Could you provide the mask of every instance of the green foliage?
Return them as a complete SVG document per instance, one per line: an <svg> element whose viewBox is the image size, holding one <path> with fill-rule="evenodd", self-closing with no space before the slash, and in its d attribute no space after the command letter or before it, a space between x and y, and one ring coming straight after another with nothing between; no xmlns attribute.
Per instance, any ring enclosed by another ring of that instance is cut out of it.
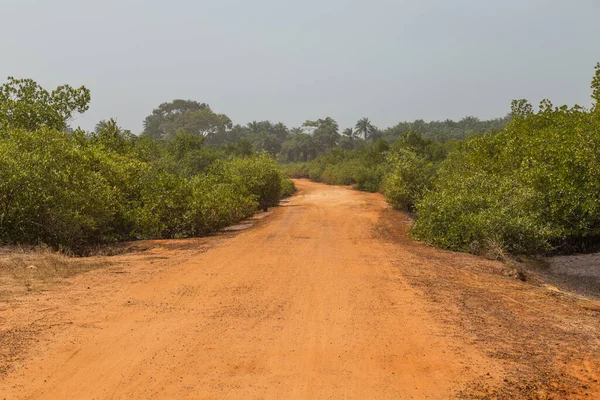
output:
<svg viewBox="0 0 600 400"><path fill-rule="evenodd" d="M219 176L221 181L233 184L236 187L240 188L253 197L263 209L277 205L282 195L282 182L285 178L277 163L266 153L262 153L252 157L236 158L226 163L216 164L212 172Z"/></svg>
<svg viewBox="0 0 600 400"><path fill-rule="evenodd" d="M206 234L229 225L234 222L251 216L257 209L258 205L254 196L250 195L244 190L232 183L224 182L214 175L195 176L191 181L192 193L191 200L188 206L188 210L184 216L189 228L187 235L196 236Z"/></svg>
<svg viewBox="0 0 600 400"><path fill-rule="evenodd" d="M415 203L422 199L426 191L431 188L433 183L436 172L436 165L423 157L416 154L413 150L407 149L401 149L389 155L388 162L390 166L390 170L386 175L383 181L381 189L387 200L394 208L407 211L414 211Z"/></svg>
<svg viewBox="0 0 600 400"><path fill-rule="evenodd" d="M177 99L169 103L163 103L156 109L144 120L144 134L153 138L171 140L178 131L185 131L200 136L206 137L210 139L216 136L223 135L226 131L232 127L232 122L225 114L215 114L207 104L194 101Z"/></svg>
<svg viewBox="0 0 600 400"><path fill-rule="evenodd" d="M101 121L93 132L74 131L64 132L73 113L86 111L90 100L88 89L62 86L50 93L31 80L10 79L0 89L0 242L40 243L77 248L92 243L138 238L177 237L206 234L252 214L258 208L266 209L296 190L288 176L341 185L352 185L359 190L383 192L391 206L418 214L411 234L438 246L461 251L483 251L486 246L511 252L534 253L551 249L580 248L600 239L600 63L592 81L593 106L589 111L578 106L554 108L548 100L542 101L538 112L525 100L514 100L508 117L487 121L468 116L459 121L407 122L379 131L366 117L340 135L338 123L330 117L305 122L301 128L288 129L284 124L256 120L244 126L234 125L226 115L214 113L207 104L186 99L161 104L144 122L144 135L138 137L120 127L114 120ZM285 164L281 169L273 158L276 154Z"/></svg>
<svg viewBox="0 0 600 400"><path fill-rule="evenodd" d="M145 120L146 135L138 137L118 126L115 120L100 121L94 131L88 134L80 130L69 133L62 131L74 111L85 112L90 99L88 89L62 86L50 93L31 80L10 79L0 90L0 242L39 243L80 249L90 244L138 238L168 238L205 234L249 216L260 207L275 206L281 197L294 192L293 182L285 177L274 160L267 154L256 155L243 139L223 151L213 147L206 147L204 143L231 128L231 121L225 116L213 113L206 104L180 100L163 104ZM272 134L285 134L288 130L281 123L269 128Z"/></svg>
<svg viewBox="0 0 600 400"><path fill-rule="evenodd" d="M507 251L532 253L576 243L584 243L600 235L600 119L597 113L587 111L578 106L553 108L549 101L542 101L539 113L535 113L526 101L515 101L513 105L513 120L504 131L494 136L487 135L475 137L465 142L444 162L434 187L417 206L419 217L414 227L413 234L435 245L456 250L468 251L480 247L489 240L502 244Z"/></svg>
<svg viewBox="0 0 600 400"><path fill-rule="evenodd" d="M339 132L339 127L336 121L330 117L325 118L314 121L307 120L302 126L312 131L312 135L314 138L320 149L332 149L338 142L340 137Z"/></svg>
<svg viewBox="0 0 600 400"><path fill-rule="evenodd" d="M91 142L121 154L126 154L131 150L132 142L134 136L129 130L124 130L118 126L116 121L113 119L106 121L104 120L99 122L96 126L94 131L90 135Z"/></svg>
<svg viewBox="0 0 600 400"><path fill-rule="evenodd" d="M282 177L281 188L281 197L284 198L292 196L296 191L296 188L294 183L291 179Z"/></svg>
<svg viewBox="0 0 600 400"><path fill-rule="evenodd" d="M204 136L194 134L181 130L175 133L169 141L165 143L161 156L154 164L156 166L171 173L182 175L189 178L205 172L216 161L223 157L222 153L216 149L204 147L205 140Z"/></svg>
<svg viewBox="0 0 600 400"><path fill-rule="evenodd" d="M362 135L365 140L370 139L368 138L374 137L377 132L377 128L370 122L368 118L362 118L357 122L355 126L355 130L357 135ZM347 134L351 133L349 130ZM352 135L347 135L350 136Z"/></svg>
<svg viewBox="0 0 600 400"><path fill-rule="evenodd" d="M31 132L21 129L4 131L0 137L0 242L40 243L77 249L92 243L138 238L169 238L204 234L223 227L250 215L259 207L275 206L283 195L289 195L293 190L293 185L283 174L274 160L265 154L242 158L220 159L211 163L205 172L191 173L185 168L177 173L172 171L169 162L143 161L138 157L135 142L125 135L105 136L104 128L89 138L73 135L47 128ZM183 135L180 142L172 141L162 152L169 161L173 157L183 160L201 150L187 135ZM130 140L127 146L113 144ZM109 123L108 131L115 130Z"/></svg>
<svg viewBox="0 0 600 400"><path fill-rule="evenodd" d="M317 157L320 147L316 139L310 134L305 133L300 129L292 133L289 139L282 143L280 155L281 160L285 162L296 162L300 161L305 162L312 160Z"/></svg>
<svg viewBox="0 0 600 400"><path fill-rule="evenodd" d="M484 121L472 116L468 116L458 121L451 120L426 122L422 120L416 120L412 122L401 122L394 126L381 131L380 136L389 142L394 142L403 136L406 132L415 132L420 134L423 138L444 141L455 139L462 139L476 134L500 132L510 120L510 116Z"/></svg>
<svg viewBox="0 0 600 400"><path fill-rule="evenodd" d="M295 178L309 178L313 180L335 185L352 185L359 190L373 192L383 190L390 195L390 203L398 208L412 210L415 201L419 200L424 193L425 189L430 187L439 161L445 158L449 150L456 145L453 141L443 143L424 138L417 132L407 132L391 146L384 139L379 139L373 143L360 140L357 150L350 150L337 147L307 163L292 163L284 165L289 175ZM394 187L395 184L408 186L402 188ZM381 187L384 182L386 187Z"/></svg>
<svg viewBox="0 0 600 400"><path fill-rule="evenodd" d="M167 144L146 137L138 138L123 130L111 120L100 124L90 136L79 130L71 134L44 127L34 131L10 128L0 132L0 242L37 243L67 247L76 251L90 244L141 238L171 238L206 234L249 216L260 207L275 206L281 197L293 193L293 184L280 170L276 162L266 154L227 158L224 153L202 147L202 137L181 131Z"/></svg>
<svg viewBox="0 0 600 400"><path fill-rule="evenodd" d="M103 153L91 147L82 147L76 138L52 129L43 128L33 133L20 129L6 131L0 137L0 233L2 241L58 244L77 246L87 242L103 241L114 235L113 228L119 207L119 190L113 186L111 180L117 155ZM136 166L124 165L125 169ZM102 170L111 172L103 175Z"/></svg>
<svg viewBox="0 0 600 400"><path fill-rule="evenodd" d="M595 69L595 75L592 81L591 87L592 89L592 98L593 98L595 102L594 106L596 111L600 111L600 63L597 63Z"/></svg>
<svg viewBox="0 0 600 400"><path fill-rule="evenodd" d="M369 145L364 145L356 150L347 150L340 148L333 148L328 152L307 163L301 163L289 164L285 166L288 174L296 178L306 178L334 185L352 185L359 190L374 192L378 191L382 179L387 169L385 162L387 153L391 147L385 141L381 140Z"/></svg>
<svg viewBox="0 0 600 400"><path fill-rule="evenodd" d="M186 224L185 215L189 208L192 197L191 187L188 181L180 176L152 168L148 168L144 173L140 174L135 185L136 191L132 202L129 214L132 221L135 237L140 238L172 238L178 236L186 236L191 228Z"/></svg>
<svg viewBox="0 0 600 400"><path fill-rule="evenodd" d="M64 129L67 123L75 112L83 113L87 110L90 100L90 91L83 86L76 89L66 85L60 86L51 92L44 89L34 81L30 79L17 79L9 77L6 83L0 86L0 130L8 128L34 130L43 127L58 129Z"/></svg>
<svg viewBox="0 0 600 400"><path fill-rule="evenodd" d="M298 179L302 179L302 178L306 179L310 178L309 173L309 164L305 162L299 162L297 163L288 163L281 166L282 170L286 173L286 175L292 178Z"/></svg>

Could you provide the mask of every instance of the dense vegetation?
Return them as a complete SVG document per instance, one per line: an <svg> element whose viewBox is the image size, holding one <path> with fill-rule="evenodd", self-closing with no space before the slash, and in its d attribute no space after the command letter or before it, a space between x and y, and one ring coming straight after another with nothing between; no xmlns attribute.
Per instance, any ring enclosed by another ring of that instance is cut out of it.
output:
<svg viewBox="0 0 600 400"><path fill-rule="evenodd" d="M144 132L138 136L120 128L113 120L99 122L93 132L70 129L67 124L74 113L87 111L91 93L83 87L76 89L64 85L49 93L31 80L10 79L0 89L0 242L39 242L76 248L92 243L138 238L158 238L203 235L275 204L295 189L275 160L276 156L291 177L304 177L330 184L353 185L360 190L382 192L394 208L413 212L417 217L410 234L437 246L460 251L485 252L492 248L515 253L536 253L551 250L582 250L600 240L600 63L592 83L594 104L590 110L577 106L554 107L547 99L541 102L538 112L525 100L514 101L509 116L485 122L469 116L459 121L400 123L388 129L378 129L366 117L340 133L339 124L330 117L306 121L301 127L289 129L283 124L264 121L235 126L225 114L215 113L208 104L189 100L177 100L159 105L144 121Z"/></svg>
<svg viewBox="0 0 600 400"><path fill-rule="evenodd" d="M421 133L409 131L405 133L397 140L391 144L381 138L373 143L363 143L357 150L350 150L335 148L311 161L304 163L289 163L284 166L289 175L296 178L308 178L330 184L343 185L353 185L356 189L373 192L382 191L396 208L413 211L415 201L421 198L426 188L430 187L436 174L437 166L458 143L454 140L443 142L430 139L424 139Z"/></svg>
<svg viewBox="0 0 600 400"><path fill-rule="evenodd" d="M513 102L509 122L501 129L503 122L490 126L488 132L472 135L461 140L436 140L430 135L408 130L399 139L362 144L355 150L345 150L341 145L307 163L287 164L289 174L332 184L355 185L357 189L383 192L391 205L399 209L415 212L417 218L410 233L415 237L444 248L479 253L492 249L517 253L537 253L552 250L562 251L589 250L600 243L600 63L592 83L594 104L590 110L580 107L555 107L547 100L542 101L537 113L525 99Z"/></svg>
<svg viewBox="0 0 600 400"><path fill-rule="evenodd" d="M507 117L486 121L481 121L474 117L466 117L457 122L448 120L442 122L436 121L427 123L421 120L400 123L390 128L378 129L366 118L359 119L354 127L347 128L340 132L339 124L331 117L306 121L302 126L290 129L281 122L274 124L269 121L251 122L245 126L234 125L226 115L213 112L209 105L190 100L175 100L169 103L163 103L145 119L143 134L158 139L170 140L177 131L183 130L206 138L206 145L243 153L253 150L258 152L265 151L273 155L279 155L282 162L304 162L312 160L335 148L350 150L360 149L380 139L391 143L401 138L409 132L418 133L427 138L439 141L448 141L486 132L495 132L501 130L511 118Z"/></svg>
<svg viewBox="0 0 600 400"><path fill-rule="evenodd" d="M0 107L2 111L0 122L0 242L39 243L67 247L77 250L89 244L139 238L165 238L202 235L249 216L256 210L278 204L280 198L293 192L293 183L282 174L276 161L267 154L248 151L241 155L204 146L205 137L188 131L182 126L167 141L146 136L138 137L120 128L113 120L100 122L94 132L68 131L66 124L72 113L86 111L90 93L85 88L75 89L65 86L49 93L30 80L10 80L0 91Z"/></svg>
<svg viewBox="0 0 600 400"><path fill-rule="evenodd" d="M482 135L466 141L443 162L432 190L427 192L417 206L419 217L413 231L416 237L422 238L436 245L457 250L473 250L493 244L500 245L509 251L530 253L557 248L584 248L600 240L600 110L597 106L588 111L579 106L554 108L549 101L543 101L538 112L534 113L530 104L520 101L513 103L512 111L513 119L505 130L496 135Z"/></svg>

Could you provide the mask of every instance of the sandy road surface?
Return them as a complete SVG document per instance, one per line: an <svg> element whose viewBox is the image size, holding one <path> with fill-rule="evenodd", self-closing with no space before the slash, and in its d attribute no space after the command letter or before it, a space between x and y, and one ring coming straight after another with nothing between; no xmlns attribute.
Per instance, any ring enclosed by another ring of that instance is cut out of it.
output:
<svg viewBox="0 0 600 400"><path fill-rule="evenodd" d="M299 399L504 398L519 397L560 398L599 395L597 365L600 307L595 303L552 294L545 288L508 279L499 273L499 264L470 256L434 250L405 238L406 216L388 210L381 196L299 181L300 193L253 228L235 234L187 241L161 242L144 251L112 257L113 267L80 275L46 292L35 294L0 312L5 334L21 332L27 339L21 350L25 353L0 380L0 399Z"/></svg>

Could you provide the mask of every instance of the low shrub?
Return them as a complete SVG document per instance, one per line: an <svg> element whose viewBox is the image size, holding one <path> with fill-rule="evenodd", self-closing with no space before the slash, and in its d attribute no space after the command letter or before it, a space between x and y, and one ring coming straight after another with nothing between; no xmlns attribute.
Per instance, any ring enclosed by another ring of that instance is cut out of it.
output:
<svg viewBox="0 0 600 400"><path fill-rule="evenodd" d="M423 198L425 191L431 188L433 183L436 172L436 165L408 149L401 149L390 154L388 158L389 171L385 176L381 188L382 193L385 195L388 202L394 208L410 212L414 211L415 204Z"/></svg>
<svg viewBox="0 0 600 400"><path fill-rule="evenodd" d="M309 164L307 163L297 162L299 163L288 163L281 166L282 171L288 176L295 179L305 179L309 178Z"/></svg>
<svg viewBox="0 0 600 400"><path fill-rule="evenodd" d="M258 203L255 196L248 193L232 183L221 181L218 176L209 174L207 175L194 177L191 182L192 194L183 217L186 224L183 230L187 236L199 236L220 229L240 220L250 217L258 208Z"/></svg>
<svg viewBox="0 0 600 400"><path fill-rule="evenodd" d="M435 245L455 250L466 251L492 239L511 253L536 253L560 248L568 244L583 243L600 236L600 175L598 167L600 159L600 114L597 110L587 111L579 107L569 108L555 108L547 101L542 102L539 113L534 113L528 103L522 101L513 103L513 119L504 131L494 136L487 135L470 138L444 162L434 187L417 205L419 217L413 228L413 235Z"/></svg>
<svg viewBox="0 0 600 400"><path fill-rule="evenodd" d="M282 182L284 175L280 170L277 162L266 153L262 153L251 157L234 158L226 162L217 163L211 172L217 174L223 182L230 183L243 190L254 197L261 208L265 209L271 206L277 205L282 194Z"/></svg>
<svg viewBox="0 0 600 400"><path fill-rule="evenodd" d="M78 131L71 134L43 127L35 131L19 129L5 129L0 132L0 242L46 244L56 247L66 247L76 251L91 244L140 238L169 238L205 234L250 216L256 209L277 205L281 196L293 194L294 187L272 158L265 154L225 159L223 155L207 163L212 150L204 151L195 139L183 134L168 147L149 143L119 131L115 125L109 123L104 129L90 136ZM181 169L177 170L175 161L184 161Z"/></svg>
<svg viewBox="0 0 600 400"><path fill-rule="evenodd" d="M294 182L290 179L285 176L282 172L282 176L281 180L282 184L281 193L281 197L284 198L292 196L296 191L296 188Z"/></svg>
<svg viewBox="0 0 600 400"><path fill-rule="evenodd" d="M104 240L114 236L113 227L118 214L120 191L110 183L110 178L101 173L114 161L109 154L104 154L91 147L81 146L77 138L52 129L43 128L33 133L19 129L0 132L0 236L2 241L72 245L77 246L84 243Z"/></svg>

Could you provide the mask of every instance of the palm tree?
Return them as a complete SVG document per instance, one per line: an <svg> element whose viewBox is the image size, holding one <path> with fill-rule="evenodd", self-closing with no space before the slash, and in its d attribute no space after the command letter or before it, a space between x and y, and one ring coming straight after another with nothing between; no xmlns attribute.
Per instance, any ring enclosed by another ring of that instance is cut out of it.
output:
<svg viewBox="0 0 600 400"><path fill-rule="evenodd" d="M247 124L247 128L254 133L259 133L261 130L261 123L256 121L252 121Z"/></svg>
<svg viewBox="0 0 600 400"><path fill-rule="evenodd" d="M370 122L368 118L362 118L355 124L356 133L361 134L362 134L365 140L366 140L376 132L377 128Z"/></svg>
<svg viewBox="0 0 600 400"><path fill-rule="evenodd" d="M280 122L271 127L271 133L275 135L278 139L278 140L284 141L288 135L288 129L285 124L284 124Z"/></svg>
<svg viewBox="0 0 600 400"><path fill-rule="evenodd" d="M342 134L350 139L355 139L355 135L356 136L354 131L353 128L349 127L350 128L346 128L342 133Z"/></svg>
<svg viewBox="0 0 600 400"><path fill-rule="evenodd" d="M319 148L318 144L313 136L309 134L298 132L296 129L296 132L292 134L288 140L283 143L281 152L285 161L302 161L306 162L315 158L318 152Z"/></svg>
<svg viewBox="0 0 600 400"><path fill-rule="evenodd" d="M319 150L319 145L313 136L308 134L303 134L299 136L300 142L299 149L302 156L304 162L309 161L316 158L317 154Z"/></svg>

